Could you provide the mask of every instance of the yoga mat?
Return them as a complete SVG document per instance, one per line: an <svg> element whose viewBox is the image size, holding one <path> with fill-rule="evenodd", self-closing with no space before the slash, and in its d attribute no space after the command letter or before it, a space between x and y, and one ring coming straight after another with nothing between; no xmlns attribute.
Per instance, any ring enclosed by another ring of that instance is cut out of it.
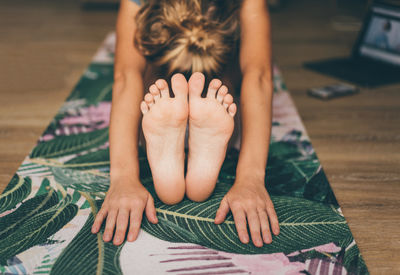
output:
<svg viewBox="0 0 400 275"><path fill-rule="evenodd" d="M150 171L144 150L140 150L140 170L142 182L154 196L159 224L153 225L144 218L138 241L117 246L102 241L102 233L92 234L90 230L94 216L100 208L109 184L109 154L108 131L113 75L113 63L115 35L110 34L96 54L92 62L73 91L13 177L0 197L0 274L222 274L367 274L368 271L316 155L293 103L277 68L274 68L274 85L272 137L268 161L266 185L275 206L280 223L281 233L273 238L273 243L260 248L239 242L231 214L222 225L214 225L213 220L221 199L234 182L238 151L232 148L228 153L220 174L215 192L205 203L195 203L186 199L177 205L169 206L160 202L155 195Z"/></svg>

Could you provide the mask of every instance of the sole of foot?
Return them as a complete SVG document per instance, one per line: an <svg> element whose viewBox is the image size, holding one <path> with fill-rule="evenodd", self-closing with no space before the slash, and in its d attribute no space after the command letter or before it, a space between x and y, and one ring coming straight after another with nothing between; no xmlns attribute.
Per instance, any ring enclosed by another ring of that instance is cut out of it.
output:
<svg viewBox="0 0 400 275"><path fill-rule="evenodd" d="M189 89L189 146L188 165L186 177L186 194L188 198L194 201L203 201L209 197L214 190L220 169L225 157L228 142L232 134L234 127L234 118L237 108L232 96L228 93L228 89L219 79L214 79L210 82L205 99L201 97L205 82L205 78L202 73L196 72L190 78L188 83Z"/></svg>
<svg viewBox="0 0 400 275"><path fill-rule="evenodd" d="M160 79L150 86L149 91L145 96L143 101L140 107L143 114L142 127L146 142L146 149L156 192L159 198L166 204L175 204L179 202L183 199L185 192L184 165L185 157L184 146L184 142L188 116L188 84L185 78L182 74L174 74L171 79L171 86L174 96L170 98L170 94L167 81Z"/></svg>

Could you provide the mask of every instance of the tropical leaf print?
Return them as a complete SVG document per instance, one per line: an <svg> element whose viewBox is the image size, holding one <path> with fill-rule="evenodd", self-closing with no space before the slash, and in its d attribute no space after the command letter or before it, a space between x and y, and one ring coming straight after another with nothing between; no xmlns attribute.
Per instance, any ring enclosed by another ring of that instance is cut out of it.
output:
<svg viewBox="0 0 400 275"><path fill-rule="evenodd" d="M274 237L272 244L258 248L250 244L242 244L238 238L233 219L230 215L222 225L214 225L214 217L222 198L231 185L220 183L211 198L201 203L196 203L186 199L177 205L166 205L157 200L156 204L159 222L155 225L150 223L146 220L143 221L142 228L149 233L161 239L174 242L186 242L199 244L211 248L228 252L246 254L274 253L279 252L287 253L324 244L328 242L337 242L351 235L348 227L343 217L330 206L298 198L276 196L272 197L280 222L281 231L279 235Z"/></svg>
<svg viewBox="0 0 400 275"><path fill-rule="evenodd" d="M111 243L107 243L103 241L102 237L104 230L104 226L98 234L91 233L91 227L94 221L94 217L100 205L95 205L93 201L91 202L92 210L95 214L91 213L82 229L80 231L63 251L53 266L50 274L118 274L122 274L119 261L120 250L121 250L123 246L116 246Z"/></svg>
<svg viewBox="0 0 400 275"><path fill-rule="evenodd" d="M13 208L22 201L30 194L31 190L31 179L27 177L25 178L15 174L8 185L4 191L0 196L0 213L9 210Z"/></svg>
<svg viewBox="0 0 400 275"><path fill-rule="evenodd" d="M52 263L52 257L48 254L44 256L42 261L41 264L36 267L34 272L32 273L35 274L49 274L51 269Z"/></svg>
<svg viewBox="0 0 400 275"><path fill-rule="evenodd" d="M319 167L318 171L312 176L305 186L303 196L308 199L325 203L330 204L338 208L339 205L333 192L330 186L327 178L322 168L323 167Z"/></svg>
<svg viewBox="0 0 400 275"><path fill-rule="evenodd" d="M65 165L69 165L70 166L74 165L74 169L81 169L85 170L90 169L94 169L109 168L109 148L105 148L107 149L102 149L79 156L76 157L66 162L65 161Z"/></svg>
<svg viewBox="0 0 400 275"><path fill-rule="evenodd" d="M108 128L103 128L105 129L97 130L92 132L74 135L64 136L59 136L49 141L40 143L33 149L30 155L31 158L55 158L79 153L93 148L102 145L108 141Z"/></svg>
<svg viewBox="0 0 400 275"><path fill-rule="evenodd" d="M266 170L266 188L271 195L288 196L292 196L300 198L305 198L314 201L331 204L338 208L338 204L323 170L314 152L308 149L308 142L297 140L298 141L280 141L271 143ZM235 148L228 151L219 176L219 181L233 184L235 179L236 169L239 153ZM297 136L298 139L301 137Z"/></svg>
<svg viewBox="0 0 400 275"><path fill-rule="evenodd" d="M56 181L65 187L73 188L73 189L85 192L104 192L108 190L110 180L108 174L101 173L94 170L78 170L59 167L50 167Z"/></svg>
<svg viewBox="0 0 400 275"><path fill-rule="evenodd" d="M113 64L90 64L90 65L85 74L80 80L77 85L74 89L71 94L67 99L67 101L85 99L88 105L92 105L96 104L101 101L111 101L113 78Z"/></svg>
<svg viewBox="0 0 400 275"><path fill-rule="evenodd" d="M69 195L59 202L57 194L52 188L48 193L30 199L25 202L15 211L4 217L0 221L2 233L0 240L0 264L6 265L8 259L36 245L45 243L48 237L49 237L58 231L76 215L78 208L76 205L70 203L71 199Z"/></svg>
<svg viewBox="0 0 400 275"><path fill-rule="evenodd" d="M13 274L28 274L23 262L17 257L14 257L8 260L9 265L7 266L1 266L0 264L0 274L10 275Z"/></svg>
<svg viewBox="0 0 400 275"><path fill-rule="evenodd" d="M21 204L21 206L15 211L1 218L0 219L0 240L7 238L7 236L24 224L24 222L28 220L41 211L45 210L57 204L58 202L58 197L52 188L51 191L45 194L40 195L32 198Z"/></svg>
<svg viewBox="0 0 400 275"><path fill-rule="evenodd" d="M355 244L348 248L344 254L344 258L343 263L347 270L350 274L369 274L368 271L367 267L365 263L357 246Z"/></svg>

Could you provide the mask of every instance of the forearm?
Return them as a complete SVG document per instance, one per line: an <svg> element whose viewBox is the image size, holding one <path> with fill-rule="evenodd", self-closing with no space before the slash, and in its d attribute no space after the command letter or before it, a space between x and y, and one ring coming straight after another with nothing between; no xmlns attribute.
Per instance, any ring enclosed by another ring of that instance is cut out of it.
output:
<svg viewBox="0 0 400 275"><path fill-rule="evenodd" d="M133 44L133 38L135 33L136 27L134 18L140 7L131 1L123 0L121 3L116 26L117 38L114 71L114 82L112 100L112 105L109 134L110 146L110 170L111 182L118 182L121 177L139 182L138 140L138 131L140 123L141 115L139 106L142 99L144 90L143 83L143 76L146 65L145 59Z"/></svg>
<svg viewBox="0 0 400 275"><path fill-rule="evenodd" d="M242 130L241 137L241 148L237 167L236 178L242 178L251 176L261 179L264 183L265 171L267 161L271 130L272 110L272 96L273 90L272 86L271 71L265 72L256 70L243 75L241 97L240 101Z"/></svg>
<svg viewBox="0 0 400 275"><path fill-rule="evenodd" d="M139 128L141 116L140 109L140 103L143 98L143 79L140 72L129 72L126 77L116 78L113 89L112 105L109 134L110 146L110 165L111 183L115 178L128 177L138 181L139 177L138 144Z"/></svg>

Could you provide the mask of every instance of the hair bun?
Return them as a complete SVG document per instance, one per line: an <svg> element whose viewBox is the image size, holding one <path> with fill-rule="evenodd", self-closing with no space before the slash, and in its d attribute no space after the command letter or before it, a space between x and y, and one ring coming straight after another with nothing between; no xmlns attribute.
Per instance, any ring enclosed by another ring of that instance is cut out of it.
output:
<svg viewBox="0 0 400 275"><path fill-rule="evenodd" d="M135 36L135 45L148 60L160 66L166 66L168 73L179 71L200 71L210 75L218 72L227 60L229 55L233 50L238 39L238 13L240 1L224 0L157 0L153 0L142 6L136 17L137 29Z"/></svg>
<svg viewBox="0 0 400 275"><path fill-rule="evenodd" d="M208 49L211 43L208 40L207 30L203 28L199 27L196 27L184 33L187 37L187 41L188 47L194 47L195 49L199 49L205 51Z"/></svg>

